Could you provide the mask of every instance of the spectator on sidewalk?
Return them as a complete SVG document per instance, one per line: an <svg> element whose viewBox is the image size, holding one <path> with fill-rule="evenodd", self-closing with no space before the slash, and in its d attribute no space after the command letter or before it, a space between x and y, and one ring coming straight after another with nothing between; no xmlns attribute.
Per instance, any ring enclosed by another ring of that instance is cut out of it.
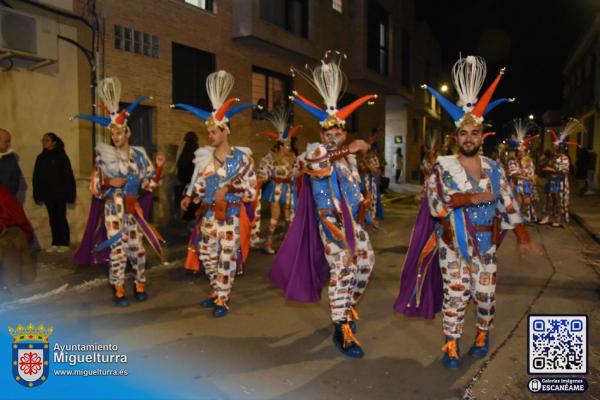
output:
<svg viewBox="0 0 600 400"><path fill-rule="evenodd" d="M47 209L52 235L52 245L46 251L51 252L64 252L69 250L70 240L70 233L69 226L66 216L67 203L74 203L76 195L76 189L75 180L70 161L64 149L64 142L54 133L50 132L45 134L42 139L43 152L37 156L33 173L33 195L36 203L44 203Z"/></svg>
<svg viewBox="0 0 600 400"><path fill-rule="evenodd" d="M575 177L577 184L577 189L580 196L584 195L588 188L588 184L587 179L590 156L588 149L584 147L580 147L577 151L575 170Z"/></svg>
<svg viewBox="0 0 600 400"><path fill-rule="evenodd" d="M18 196L19 189L22 179L22 173L18 163L18 158L11 148L11 135L7 130L0 128L0 184L6 187L14 196Z"/></svg>
<svg viewBox="0 0 600 400"><path fill-rule="evenodd" d="M22 207L18 200L7 187L0 185L0 294L9 292L10 288L20 283L25 284L33 282L36 275L36 268L33 257L32 245L33 239L33 231Z"/></svg>
<svg viewBox="0 0 600 400"><path fill-rule="evenodd" d="M175 202L178 209L186 186L190 183L194 170L195 166L193 162L195 156L194 154L198 147L198 138L195 132L190 131L185 134L183 147L176 162L178 180L179 184L175 186ZM194 219L194 214L197 208L197 205L192 205L184 213L182 218L186 221L190 221Z"/></svg>
<svg viewBox="0 0 600 400"><path fill-rule="evenodd" d="M395 179L395 183L397 184L401 183L399 182L402 173L403 159L402 149L398 148L396 152L395 159L395 168L396 172Z"/></svg>

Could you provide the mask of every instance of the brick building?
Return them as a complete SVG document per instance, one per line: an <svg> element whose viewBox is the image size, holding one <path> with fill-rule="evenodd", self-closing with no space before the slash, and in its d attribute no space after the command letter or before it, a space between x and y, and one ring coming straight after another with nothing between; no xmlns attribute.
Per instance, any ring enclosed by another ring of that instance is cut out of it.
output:
<svg viewBox="0 0 600 400"><path fill-rule="evenodd" d="M206 144L204 124L189 113L168 107L176 101L209 108L203 80L209 73L222 68L230 72L237 78L232 95L246 101L260 102L268 109L285 102L293 89L316 101L320 100L315 91L300 78L291 76L290 67L301 68L307 63L313 65L330 49L343 51L349 57L343 67L348 76L348 87L342 105L363 94L376 93L380 96L374 106L362 107L348 123L353 136L368 137L373 129L379 129L378 147L387 162L386 174L392 176L393 154L398 146L404 149L406 180L417 181L422 139L427 131L441 133L440 110L434 99L418 87L422 82L438 85L442 52L425 22L415 20L412 0L112 0L42 0L44 8L27 1L7 0L14 9L56 21L60 29L85 48L92 50L94 70L90 69L85 53L63 39L59 41L59 54L53 65L33 71L17 68L0 73L0 81L14 88L0 93L3 103L14 103L26 96L37 98L35 108L41 120L31 121L25 112L14 112L14 107L0 108L9 117L1 123L12 132L26 132L13 146L21 154L24 173L29 178L41 135L52 129L64 138L80 182L78 204L70 213L74 239L79 236L88 202L86 186L92 162L93 136L89 122L68 121L70 115L92 112L91 77L118 76L123 84L123 103L131 102L140 95L153 96L130 117L135 144L143 145L151 153L158 149L166 152L169 172L185 131L199 132L201 144ZM232 144L252 147L257 160L267 152L272 143L256 134L269 126L256 110L242 112L232 123ZM318 140L319 126L304 111L297 108L293 112L294 122L303 125L298 141L301 150L308 141ZM160 192L154 215L163 223L173 214L169 198L174 179L171 173ZM34 219L43 215L30 202L27 207ZM44 79L44 86L35 85L37 79ZM48 230L40 220L38 230ZM104 134L97 128L96 139ZM45 115L52 112L51 122Z"/></svg>
<svg viewBox="0 0 600 400"><path fill-rule="evenodd" d="M597 14L591 25L582 34L581 39L573 50L565 65L563 72L564 83L563 88L563 107L565 115L576 118L583 124L586 129L587 133L571 139L576 141L592 153L589 180L595 188L600 187L600 76L600 14Z"/></svg>

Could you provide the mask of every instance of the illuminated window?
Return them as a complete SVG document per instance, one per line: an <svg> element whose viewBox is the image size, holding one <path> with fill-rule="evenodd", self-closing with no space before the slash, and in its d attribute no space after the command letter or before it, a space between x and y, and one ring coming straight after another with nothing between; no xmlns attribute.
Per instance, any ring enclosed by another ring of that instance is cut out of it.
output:
<svg viewBox="0 0 600 400"><path fill-rule="evenodd" d="M332 6L334 10L340 13L344 12L343 11L343 5L342 0L332 0Z"/></svg>
<svg viewBox="0 0 600 400"><path fill-rule="evenodd" d="M213 12L213 0L184 0L185 3L189 4L207 11Z"/></svg>

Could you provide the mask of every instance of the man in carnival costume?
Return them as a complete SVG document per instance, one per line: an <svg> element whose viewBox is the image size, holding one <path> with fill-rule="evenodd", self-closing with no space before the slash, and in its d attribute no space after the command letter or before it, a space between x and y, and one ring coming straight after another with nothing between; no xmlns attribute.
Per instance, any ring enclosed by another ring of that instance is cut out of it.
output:
<svg viewBox="0 0 600 400"><path fill-rule="evenodd" d="M278 109L265 117L275 126L276 131L267 131L259 133L276 141L270 152L260 160L257 170L258 184L262 189L262 199L270 204L270 218L264 250L267 254L275 254L273 247L273 236L282 213L288 225L291 221L291 212L293 197L293 168L296 157L291 148L291 140L298 132L301 127L300 125L288 126L289 113L282 109Z"/></svg>
<svg viewBox="0 0 600 400"><path fill-rule="evenodd" d="M360 224L369 224L368 200L363 198L359 186L360 178L358 174L354 153L367 151L369 146L365 141L355 140L345 147L344 142L347 136L345 121L359 106L377 97L376 95L367 95L338 110L337 102L346 84L346 77L340 68L340 62L345 55L328 51L321 63L307 74L301 73L323 98L326 108L322 109L298 93L291 99L318 120L321 127L321 143L309 144L305 153L299 156L302 181L296 213L291 226L269 272L271 281L284 290L286 299L307 302L319 301L322 287L327 281L331 316L334 326L333 341L342 353L351 357L362 357L364 353L359 342L354 336L358 315L355 308L367 285L374 263L374 255L367 232Z"/></svg>
<svg viewBox="0 0 600 400"><path fill-rule="evenodd" d="M105 260L105 253L109 248L109 282L113 288L113 300L117 306L129 306L129 301L125 294L124 286L126 265L129 260L134 272L133 296L138 301L145 301L148 297L145 287L146 279L145 275L146 255L142 240L144 235L162 260L160 242L164 240L146 220L143 208L149 209L152 198L147 194L142 201L142 192L151 192L159 186L165 158L159 151L156 156L156 169L143 148L129 145L131 131L127 124L127 116L148 96L142 96L126 108L119 110L119 104L121 93L121 85L119 79L110 77L101 81L99 85L99 95L103 103L101 107L110 117L104 117L85 115L78 115L74 118L85 119L101 124L109 129L113 146L102 142L96 145L96 158L90 184L90 188L95 199L92 203L87 226L81 243L74 256L74 263L79 264L96 264Z"/></svg>
<svg viewBox="0 0 600 400"><path fill-rule="evenodd" d="M189 111L207 123L209 146L200 147L195 153L195 170L185 196L181 203L181 208L185 211L193 201L200 204L197 214L197 226L190 240L187 262L194 264L198 270L201 263L209 279L212 290L206 299L200 303L202 307L212 308L213 317L222 317L228 314L230 296L238 265L247 256L249 248L250 222L249 211L246 207L255 199L257 183L251 149L243 147L234 147L229 144L230 127L229 122L232 117L244 109L255 107L250 103L231 106L240 99L228 98L234 84L234 77L228 72L222 70L209 75L206 80L207 91L214 110L210 112L182 103L171 105Z"/></svg>
<svg viewBox="0 0 600 400"><path fill-rule="evenodd" d="M553 142L555 150L554 157L551 163L542 170L548 177L546 188L546 214L539 223L543 225L551 222L553 227L561 227L563 222L569 224L570 218L569 210L570 198L570 181L569 176L571 167L571 163L567 154L569 145L579 146L576 142L568 141L569 136L575 135L579 133L585 133L585 129L581 123L576 119L570 118L560 131L558 135L552 130L550 130L553 138Z"/></svg>
<svg viewBox="0 0 600 400"><path fill-rule="evenodd" d="M540 135L536 134L527 136L540 128L534 122L525 122L520 119L516 119L512 122L514 129L514 135L506 142L515 149L515 156L508 161L507 168L508 176L510 177L512 188L515 198L521 209L524 220L529 223L537 221L537 218L533 201L535 193L535 167L533 162L527 154L528 146Z"/></svg>
<svg viewBox="0 0 600 400"><path fill-rule="evenodd" d="M381 193L381 162L376 152L372 149L360 156L358 163L358 168L361 180L360 185L361 191L365 199L367 199L369 203L369 207L368 211L374 227L378 227L378 220L383 220L384 217ZM372 138L366 143L370 144L377 138Z"/></svg>
<svg viewBox="0 0 600 400"><path fill-rule="evenodd" d="M489 330L493 323L495 311L496 249L501 239L501 230L514 229L519 239L521 251L540 252L530 241L509 184L501 167L493 161L478 154L483 134L483 117L493 107L506 99L489 102L504 72L504 68L479 100L477 96L486 77L486 62L480 57L468 56L457 61L452 69L453 79L460 101L458 106L451 103L431 87L425 86L439 101L456 123L458 154L438 157L427 184L426 194L413 231L403 271L400 292L395 304L395 310L409 316L433 317L437 311L443 310L443 330L445 337L443 364L448 368L458 368L461 363L458 343L463 331L465 310L471 298L476 302L477 330L475 342L469 353L473 356L482 357L487 354L489 346Z"/></svg>

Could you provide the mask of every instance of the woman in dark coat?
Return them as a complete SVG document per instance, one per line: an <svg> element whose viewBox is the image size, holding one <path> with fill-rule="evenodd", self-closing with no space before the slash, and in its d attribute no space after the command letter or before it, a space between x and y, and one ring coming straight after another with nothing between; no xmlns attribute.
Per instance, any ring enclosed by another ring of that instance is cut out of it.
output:
<svg viewBox="0 0 600 400"><path fill-rule="evenodd" d="M176 163L177 167L177 175L179 183L175 188L175 201L176 207L179 207L185 186L190 183L194 170L195 166L193 162L194 158L194 153L198 148L198 138L195 132L189 132L184 135L184 144L182 150ZM194 220L194 216L197 206L189 207L187 211L183 214L183 219L187 221Z"/></svg>
<svg viewBox="0 0 600 400"><path fill-rule="evenodd" d="M74 176L69 159L65 151L63 142L55 133L46 133L42 139L43 150L36 160L33 175L33 191L35 203L44 203L47 208L52 235L52 246L46 251L53 252L64 252L69 249L70 239L69 226L66 217L66 203L74 203L76 195L76 188Z"/></svg>

